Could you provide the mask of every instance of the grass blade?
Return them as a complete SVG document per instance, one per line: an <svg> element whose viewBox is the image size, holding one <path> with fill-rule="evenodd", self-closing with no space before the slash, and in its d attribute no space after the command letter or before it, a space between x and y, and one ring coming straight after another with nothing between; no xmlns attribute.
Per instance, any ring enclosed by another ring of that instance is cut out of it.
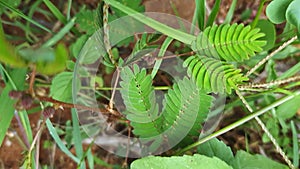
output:
<svg viewBox="0 0 300 169"><path fill-rule="evenodd" d="M126 6L115 0L105 0L105 2L114 7L118 9L128 15L132 16L132 17L140 22L145 24L162 33L173 38L186 44L191 44L196 38L196 37L187 33L177 30L166 25L144 15Z"/></svg>
<svg viewBox="0 0 300 169"><path fill-rule="evenodd" d="M169 45L170 45L173 40L172 38L168 37L167 37L163 43L159 52L158 57L163 57ZM161 59L157 60L156 61L151 74L152 79L154 79L154 78L156 75L157 71L158 71L163 60Z"/></svg>
<svg viewBox="0 0 300 169"><path fill-rule="evenodd" d="M212 26L220 9L221 0L216 0L211 12L210 16L209 14L208 20L206 26L206 27L211 26Z"/></svg>
<svg viewBox="0 0 300 169"><path fill-rule="evenodd" d="M300 62L298 63L291 68L289 69L277 78L279 79L277 80L281 80L292 76L296 74L300 71Z"/></svg>
<svg viewBox="0 0 300 169"><path fill-rule="evenodd" d="M297 133L295 125L293 121L291 121L292 136L293 142L293 166L294 164L295 168L298 168L299 166L299 148L298 137L298 133Z"/></svg>
<svg viewBox="0 0 300 169"><path fill-rule="evenodd" d="M33 140L33 136L31 128L30 122L27 111L23 110L24 111L18 111L18 117L19 115L23 128L24 126L25 133L29 143L31 144Z"/></svg>
<svg viewBox="0 0 300 169"><path fill-rule="evenodd" d="M71 14L72 0L68 0L67 14L67 20L70 20L71 16L70 18Z"/></svg>
<svg viewBox="0 0 300 169"><path fill-rule="evenodd" d="M203 31L205 27L205 23L206 7L205 9L206 5L205 0L196 0L196 7L195 11L197 20L196 18L197 22L198 20L198 25L200 30Z"/></svg>
<svg viewBox="0 0 300 169"><path fill-rule="evenodd" d="M72 123L73 129L72 133L74 142L75 150L76 154L79 159L81 159L80 161L83 161L83 153L84 154L82 146L82 140L80 130L79 123L76 112L73 108L71 111L72 117ZM83 163L81 162L81 168L85 168L85 163L83 162Z"/></svg>
<svg viewBox="0 0 300 169"><path fill-rule="evenodd" d="M8 93L12 90L19 89L23 89L24 87L25 81L26 69L16 69L11 73L12 77L8 74L1 64L0 63L0 67L9 80L9 83L6 83L6 87L4 89L1 93L0 98L1 102L0 107L0 145L2 145L3 140L6 134L6 132L14 115L14 105L15 101L9 98Z"/></svg>
<svg viewBox="0 0 300 169"><path fill-rule="evenodd" d="M0 108L0 145L2 145L3 140L6 134L6 132L9 126L14 114L14 109L13 104L14 106L15 101L10 99L8 95L8 93L14 88L10 85L7 85L2 92L0 98L1 101Z"/></svg>
<svg viewBox="0 0 300 169"><path fill-rule="evenodd" d="M65 24L67 23L67 21L65 17L60 11L51 1L47 0L43 0L43 1L45 4L57 19L61 22Z"/></svg>
<svg viewBox="0 0 300 169"><path fill-rule="evenodd" d="M24 14L17 9L11 6L6 2L2 0L0 0L0 5L14 12L19 16L27 21L28 21L40 28L50 33L51 33L51 30L47 28L35 21Z"/></svg>
<svg viewBox="0 0 300 169"><path fill-rule="evenodd" d="M88 165L90 169L94 169L94 157L91 150L91 147L89 147L89 149L87 151L87 157Z"/></svg>
<svg viewBox="0 0 300 169"><path fill-rule="evenodd" d="M48 118L46 121L46 124L50 134L55 141L59 148L69 157L77 163L79 164L80 163L80 159L73 155L68 149L59 137L57 133L55 128L53 126L50 120Z"/></svg>
<svg viewBox="0 0 300 169"><path fill-rule="evenodd" d="M54 45L60 40L64 37L65 34L69 33L69 32L73 27L75 23L75 19L76 19L75 17L69 21L63 28L50 39L45 43L44 42L43 47L49 47Z"/></svg>
<svg viewBox="0 0 300 169"><path fill-rule="evenodd" d="M225 19L224 24L229 24L231 21L233 17L234 12L237 2L237 0L233 0L230 7Z"/></svg>

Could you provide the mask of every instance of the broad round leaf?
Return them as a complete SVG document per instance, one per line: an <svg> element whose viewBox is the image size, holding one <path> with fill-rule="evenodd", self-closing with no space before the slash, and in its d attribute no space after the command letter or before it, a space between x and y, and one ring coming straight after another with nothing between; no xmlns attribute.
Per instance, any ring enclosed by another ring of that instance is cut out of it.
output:
<svg viewBox="0 0 300 169"><path fill-rule="evenodd" d="M59 74L55 76L55 77L52 81L52 83L50 89L50 96L57 100L65 102L72 102L72 85L73 73L71 72L63 72Z"/></svg>
<svg viewBox="0 0 300 169"><path fill-rule="evenodd" d="M300 31L300 0L293 0L295 1L291 2L287 9L286 14L287 21L293 25L297 27L298 31L298 35Z"/></svg>
<svg viewBox="0 0 300 169"><path fill-rule="evenodd" d="M286 18L285 14L287 9L289 5L293 0L273 0L267 7L266 12L267 16L270 20L272 22L276 24L279 24L285 21L286 19Z"/></svg>
<svg viewBox="0 0 300 169"><path fill-rule="evenodd" d="M267 42L267 44L266 45L262 47L265 51L272 49L274 46L276 38L276 32L275 27L270 21L266 20L259 20L256 27L259 28L260 28L260 32L264 33L265 35L265 36L260 38L259 40L263 40Z"/></svg>
<svg viewBox="0 0 300 169"><path fill-rule="evenodd" d="M144 158L137 160L132 163L130 168L133 169L146 169L150 168L157 169L232 169L232 167L227 165L225 162L215 157L211 158L206 156L195 154L194 156L190 156L184 155L186 156L180 156L164 157L152 156Z"/></svg>

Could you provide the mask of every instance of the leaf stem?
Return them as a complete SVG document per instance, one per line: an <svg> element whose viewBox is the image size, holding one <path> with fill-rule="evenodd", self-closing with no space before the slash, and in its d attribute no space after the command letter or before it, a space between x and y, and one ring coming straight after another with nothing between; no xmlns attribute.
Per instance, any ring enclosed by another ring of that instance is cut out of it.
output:
<svg viewBox="0 0 300 169"><path fill-rule="evenodd" d="M296 40L297 40L297 36L295 36L289 40L275 50L271 53L268 55L257 64L251 69L247 72L245 76L247 77L251 75L254 72L261 66L276 54L282 50Z"/></svg>

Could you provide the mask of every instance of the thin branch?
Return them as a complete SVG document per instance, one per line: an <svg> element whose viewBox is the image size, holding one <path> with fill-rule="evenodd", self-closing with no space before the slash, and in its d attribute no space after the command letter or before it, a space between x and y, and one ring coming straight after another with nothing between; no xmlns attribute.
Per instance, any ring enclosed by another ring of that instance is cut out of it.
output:
<svg viewBox="0 0 300 169"><path fill-rule="evenodd" d="M32 68L32 72L30 77L29 90L30 95L34 96L35 94L34 95L34 90L33 90L35 78L36 72L36 65L34 64Z"/></svg>
<svg viewBox="0 0 300 169"><path fill-rule="evenodd" d="M193 51L189 52L180 54L176 54L162 57L157 57L156 60L160 60L163 59L161 60L168 59L184 56L190 56L195 54L195 52Z"/></svg>
<svg viewBox="0 0 300 169"><path fill-rule="evenodd" d="M38 130L38 131L35 136L28 151L28 157L26 157L30 159L31 158L31 154L33 150L36 143L40 137L42 130L45 124L46 120L43 120L42 124L41 125ZM38 162L34 163L37 164L38 164Z"/></svg>
<svg viewBox="0 0 300 169"><path fill-rule="evenodd" d="M271 141L275 147L277 152L281 155L284 160L288 165L291 169L295 169L294 165L292 163L289 159L288 157L283 150L279 145L276 140L265 125L261 120L260 118L256 116L255 119L257 122L261 127L264 132L268 137ZM236 90L236 93L246 107L250 113L253 113L253 109L251 107L240 92L239 90Z"/></svg>
<svg viewBox="0 0 300 169"><path fill-rule="evenodd" d="M254 72L261 66L276 54L282 50L296 40L297 40L297 36L295 36L289 40L279 47L274 51L267 56L263 59L251 69L246 73L246 77L250 76L253 72Z"/></svg>
<svg viewBox="0 0 300 169"><path fill-rule="evenodd" d="M254 88L262 88L269 89L274 87L277 86L285 84L292 82L298 81L300 80L300 76L296 76L288 78L285 79L272 81L268 83L255 83L244 85L238 86L239 90L252 90Z"/></svg>
<svg viewBox="0 0 300 169"><path fill-rule="evenodd" d="M109 103L109 108L108 106L109 110L112 110L113 108L114 98L116 90L120 75L120 71L118 67L117 67L116 71L117 71L116 79L114 85L112 92L112 93Z"/></svg>
<svg viewBox="0 0 300 169"><path fill-rule="evenodd" d="M38 169L39 167L39 163L40 149L40 144L41 132L40 134L36 136L38 137L36 143L36 148L35 161L35 165ZM42 133L43 127L43 126L39 125L39 126Z"/></svg>
<svg viewBox="0 0 300 169"><path fill-rule="evenodd" d="M58 106L59 107L61 106L65 108L74 108L79 109L86 110L94 112L99 112L105 115L109 114L113 113L112 114L118 118L122 117L122 116L119 112L115 111L113 111L113 112L106 109L102 109L93 107L90 107L82 105L67 103L56 100L52 98L40 96L37 96L37 98L41 101L51 102L52 103Z"/></svg>
<svg viewBox="0 0 300 169"><path fill-rule="evenodd" d="M109 5L106 3L104 3L103 8L103 27L104 37L103 35L104 43L105 47L109 57L113 65L114 63L115 65L116 61L114 59L111 48L109 37L109 32L108 17L108 13Z"/></svg>
<svg viewBox="0 0 300 169"><path fill-rule="evenodd" d="M128 121L127 120L128 128L128 135L127 144L127 148L124 162L122 166L125 168L127 168L128 164L129 149L130 144L131 130L130 122Z"/></svg>

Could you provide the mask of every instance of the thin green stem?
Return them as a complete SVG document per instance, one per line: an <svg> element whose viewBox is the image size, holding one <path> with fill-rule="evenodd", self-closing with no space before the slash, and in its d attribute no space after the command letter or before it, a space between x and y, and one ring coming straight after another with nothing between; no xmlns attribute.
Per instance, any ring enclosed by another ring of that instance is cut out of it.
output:
<svg viewBox="0 0 300 169"><path fill-rule="evenodd" d="M251 27L254 28L256 27L257 23L260 18L260 16L262 12L264 7L264 2L265 4L266 0L260 0L260 4L257 12L255 18L251 24Z"/></svg>
<svg viewBox="0 0 300 169"><path fill-rule="evenodd" d="M196 37L187 33L177 30L166 25L155 20L140 13L125 6L119 2L118 2L114 0L105 0L105 2L116 8L125 13L129 15L140 22L145 24L162 33L173 38L186 44L191 44L196 38Z"/></svg>
<svg viewBox="0 0 300 169"><path fill-rule="evenodd" d="M292 95L291 95L284 97L273 103L260 110L249 115L227 126L214 133L207 136L188 146L175 153L175 155L179 155L193 148L198 146L203 143L219 136L241 125L255 118L282 104L290 100L299 95L300 95L300 92L296 92Z"/></svg>

